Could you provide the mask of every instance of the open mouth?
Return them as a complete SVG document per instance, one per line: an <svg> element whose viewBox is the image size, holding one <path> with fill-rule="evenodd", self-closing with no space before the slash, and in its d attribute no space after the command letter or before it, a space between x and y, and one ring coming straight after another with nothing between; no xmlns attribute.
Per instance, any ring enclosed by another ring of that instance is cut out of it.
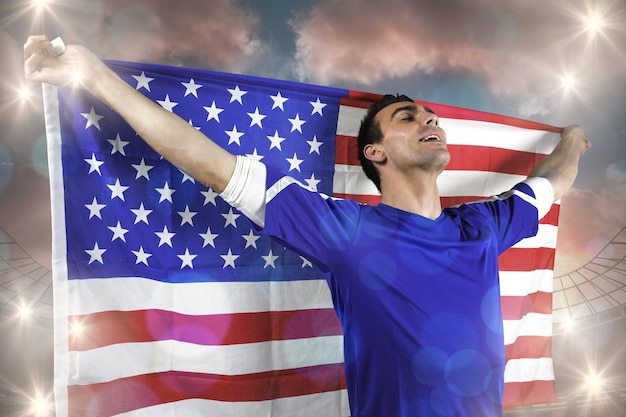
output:
<svg viewBox="0 0 626 417"><path fill-rule="evenodd" d="M440 141L442 141L441 140L438 135L434 134L430 134L419 140L421 142Z"/></svg>

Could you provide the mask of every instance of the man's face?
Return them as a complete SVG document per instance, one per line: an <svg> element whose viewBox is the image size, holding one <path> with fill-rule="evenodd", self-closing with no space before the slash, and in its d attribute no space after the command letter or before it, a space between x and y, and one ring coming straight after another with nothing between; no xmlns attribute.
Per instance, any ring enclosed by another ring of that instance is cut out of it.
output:
<svg viewBox="0 0 626 417"><path fill-rule="evenodd" d="M445 132L439 126L439 120L436 114L426 107L409 102L398 102L385 107L375 116L383 134L383 138L380 144L384 151L388 162L395 164L402 168L418 165L423 169L443 170L449 161L450 157L447 147L447 140Z"/></svg>

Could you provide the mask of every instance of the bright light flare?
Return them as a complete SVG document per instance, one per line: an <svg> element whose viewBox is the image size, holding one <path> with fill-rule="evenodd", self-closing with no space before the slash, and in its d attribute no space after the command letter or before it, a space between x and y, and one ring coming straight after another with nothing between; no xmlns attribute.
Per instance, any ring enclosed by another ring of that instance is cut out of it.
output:
<svg viewBox="0 0 626 417"><path fill-rule="evenodd" d="M52 399L52 394L44 395L38 392L34 397L30 398L30 406L28 410L28 415L35 417L46 417L51 415L54 408L54 403Z"/></svg>
<svg viewBox="0 0 626 417"><path fill-rule="evenodd" d="M585 18L584 23L584 29L592 35L594 35L601 32L605 25L604 18L597 13L593 12Z"/></svg>
<svg viewBox="0 0 626 417"><path fill-rule="evenodd" d="M563 89L567 91L571 90L575 87L577 83L575 78L570 74L567 73L562 76L561 77L561 85Z"/></svg>
<svg viewBox="0 0 626 417"><path fill-rule="evenodd" d="M32 316L34 311L33 310L32 306L23 301L17 305L16 310L16 314L18 318L22 321L28 321Z"/></svg>
<svg viewBox="0 0 626 417"><path fill-rule="evenodd" d="M602 391L605 384L605 382L601 376L597 374L592 372L586 376L585 384L590 394L596 394Z"/></svg>

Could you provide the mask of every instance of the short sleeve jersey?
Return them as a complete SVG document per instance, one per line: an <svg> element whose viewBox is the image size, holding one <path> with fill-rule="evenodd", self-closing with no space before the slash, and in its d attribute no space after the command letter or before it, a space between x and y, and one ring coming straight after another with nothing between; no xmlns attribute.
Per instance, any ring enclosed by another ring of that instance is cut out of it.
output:
<svg viewBox="0 0 626 417"><path fill-rule="evenodd" d="M538 211L532 182L518 184L508 192L486 201L443 210L440 216L433 220L382 204L376 206L362 205L350 200L336 200L311 191L277 172L267 169L263 214L248 213L264 231L314 263L325 275L344 334L345 373L352 416L357 417L420 417L502 416L504 349L498 273L498 255L521 239L537 234Z"/></svg>

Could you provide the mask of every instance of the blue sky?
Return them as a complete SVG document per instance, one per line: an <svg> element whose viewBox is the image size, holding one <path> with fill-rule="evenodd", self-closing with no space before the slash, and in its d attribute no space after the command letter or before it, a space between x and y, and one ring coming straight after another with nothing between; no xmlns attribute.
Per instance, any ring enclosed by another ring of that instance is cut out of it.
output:
<svg viewBox="0 0 626 417"><path fill-rule="evenodd" d="M287 79L378 93L400 92L422 100L473 108L557 125L582 124L594 146L581 161L579 180L563 200L556 271L567 272L589 259L626 224L626 3L620 0L491 1L487 0L395 0L377 1L365 0L233 1L189 2L158 0L116 1L49 1L43 9L32 6L32 2L12 0L1 5L0 50L5 58L0 65L4 78L1 89L0 122L3 127L0 137L0 226L45 266L50 244L41 238L41 229L49 228L49 198L46 194L45 150L39 88L30 86L34 96L28 106L16 99L15 85L22 85L21 64L22 46L29 32L63 36L66 42L85 44L103 58L162 63Z"/></svg>

